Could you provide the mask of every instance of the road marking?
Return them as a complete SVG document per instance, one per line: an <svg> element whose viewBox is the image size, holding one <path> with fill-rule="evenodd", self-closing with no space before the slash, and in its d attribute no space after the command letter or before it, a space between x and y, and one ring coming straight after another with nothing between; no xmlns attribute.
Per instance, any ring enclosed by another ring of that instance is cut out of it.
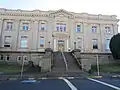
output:
<svg viewBox="0 0 120 90"><path fill-rule="evenodd" d="M35 83L37 81L35 80L24 80L20 82L24 83Z"/></svg>
<svg viewBox="0 0 120 90"><path fill-rule="evenodd" d="M77 90L77 89L71 82L64 78L63 79L68 85L71 89L72 90Z"/></svg>
<svg viewBox="0 0 120 90"><path fill-rule="evenodd" d="M115 86L101 81L94 79L88 78L89 80L94 81L101 84L108 86L117 90L120 90L120 88Z"/></svg>

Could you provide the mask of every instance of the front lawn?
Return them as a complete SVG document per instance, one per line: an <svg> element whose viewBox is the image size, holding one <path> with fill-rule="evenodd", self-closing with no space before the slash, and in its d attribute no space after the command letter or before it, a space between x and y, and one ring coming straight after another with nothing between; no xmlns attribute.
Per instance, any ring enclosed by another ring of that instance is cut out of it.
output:
<svg viewBox="0 0 120 90"><path fill-rule="evenodd" d="M107 64L106 65L102 65L98 66L100 67L100 72L120 72L120 64ZM92 71L95 72L97 71L97 66L92 66Z"/></svg>
<svg viewBox="0 0 120 90"><path fill-rule="evenodd" d="M13 65L4 64L0 64L0 72L7 73L14 73L22 71L21 70L21 66L19 64ZM24 72L27 68L28 67L24 67Z"/></svg>

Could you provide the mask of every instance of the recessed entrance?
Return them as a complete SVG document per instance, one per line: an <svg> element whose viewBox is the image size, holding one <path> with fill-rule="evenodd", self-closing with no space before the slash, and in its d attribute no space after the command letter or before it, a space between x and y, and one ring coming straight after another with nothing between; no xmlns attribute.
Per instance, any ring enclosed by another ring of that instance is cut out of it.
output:
<svg viewBox="0 0 120 90"><path fill-rule="evenodd" d="M64 51L65 47L65 43L64 40L58 40L58 51Z"/></svg>

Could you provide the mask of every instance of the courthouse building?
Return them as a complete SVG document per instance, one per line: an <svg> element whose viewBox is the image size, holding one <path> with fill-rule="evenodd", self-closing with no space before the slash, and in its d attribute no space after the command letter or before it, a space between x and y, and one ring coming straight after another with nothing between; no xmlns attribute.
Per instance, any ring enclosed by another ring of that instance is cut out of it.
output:
<svg viewBox="0 0 120 90"><path fill-rule="evenodd" d="M47 11L35 10L30 11L26 10L22 10L18 9L18 10L7 9L1 8L0 11L0 51L22 51L27 52L31 51L40 52L44 52L45 48L52 48L54 52L55 51L62 51L68 52L69 47L72 51L75 47L81 49L81 52L86 53L110 53L109 44L110 40L112 36L118 33L118 20L116 15L105 15L97 14L99 15L84 13L80 13L70 12L62 9L58 10L51 10Z"/></svg>

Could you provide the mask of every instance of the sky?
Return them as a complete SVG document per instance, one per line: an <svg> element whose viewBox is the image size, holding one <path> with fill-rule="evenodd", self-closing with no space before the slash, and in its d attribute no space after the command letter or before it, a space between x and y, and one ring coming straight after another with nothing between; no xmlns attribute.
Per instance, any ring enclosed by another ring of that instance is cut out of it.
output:
<svg viewBox="0 0 120 90"><path fill-rule="evenodd" d="M111 15L115 15L119 16L116 18L120 19L120 0L0 0L0 8L15 9L31 10L33 10L37 9L45 11L50 10L54 10L65 9L65 10L74 12L79 13L86 12L84 13L96 14ZM119 33L120 31L120 27L119 28ZM120 25L120 21L119 24Z"/></svg>

